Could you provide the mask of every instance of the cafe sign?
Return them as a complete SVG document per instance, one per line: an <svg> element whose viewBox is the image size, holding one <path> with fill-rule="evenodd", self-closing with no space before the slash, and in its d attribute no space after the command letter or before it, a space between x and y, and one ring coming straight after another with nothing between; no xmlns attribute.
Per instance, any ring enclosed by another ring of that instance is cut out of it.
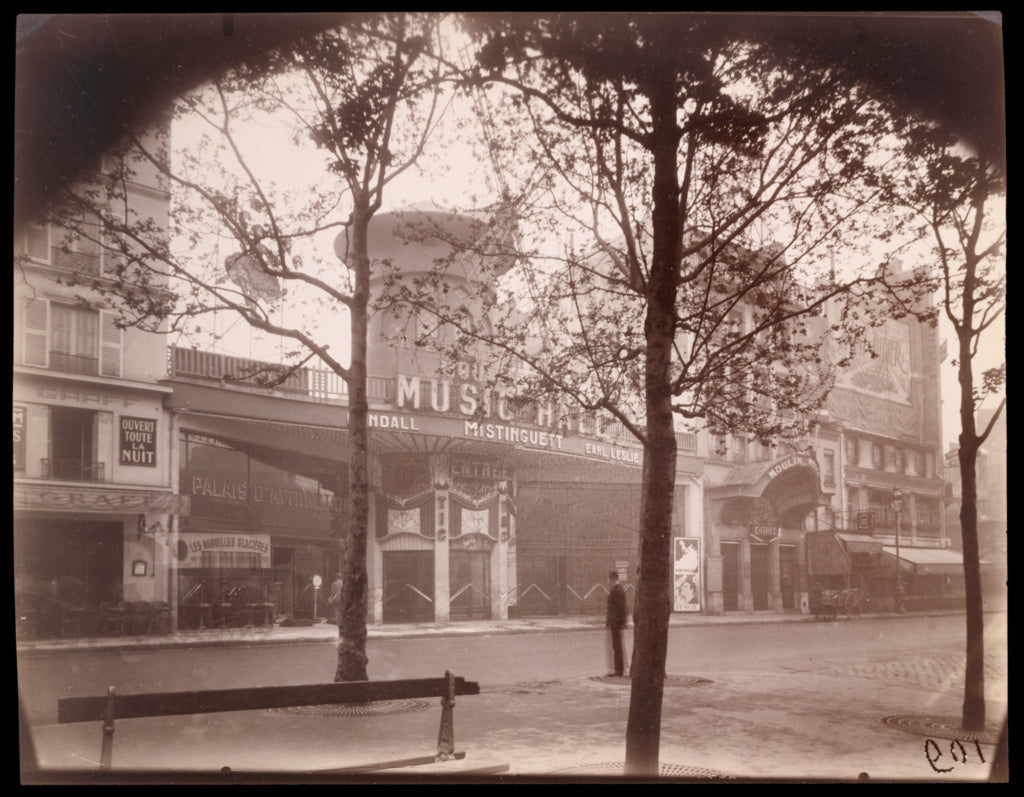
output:
<svg viewBox="0 0 1024 797"><path fill-rule="evenodd" d="M149 467L156 467L156 419L128 416L120 416L120 437L119 460L121 465Z"/></svg>
<svg viewBox="0 0 1024 797"><path fill-rule="evenodd" d="M25 446L25 408L20 406L13 406L13 468L15 471L24 470L26 453Z"/></svg>

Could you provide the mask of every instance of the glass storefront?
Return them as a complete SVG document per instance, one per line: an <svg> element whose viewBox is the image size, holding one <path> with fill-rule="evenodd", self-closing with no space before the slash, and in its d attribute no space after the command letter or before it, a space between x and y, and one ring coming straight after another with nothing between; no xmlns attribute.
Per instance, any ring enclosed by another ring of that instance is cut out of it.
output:
<svg viewBox="0 0 1024 797"><path fill-rule="evenodd" d="M181 523L176 564L179 581L179 623L184 628L312 622L333 616L328 589L340 567L340 553L344 530L344 495L348 490L340 466L289 453L230 443L205 435L185 434L181 437L181 492L190 498L191 512Z"/></svg>

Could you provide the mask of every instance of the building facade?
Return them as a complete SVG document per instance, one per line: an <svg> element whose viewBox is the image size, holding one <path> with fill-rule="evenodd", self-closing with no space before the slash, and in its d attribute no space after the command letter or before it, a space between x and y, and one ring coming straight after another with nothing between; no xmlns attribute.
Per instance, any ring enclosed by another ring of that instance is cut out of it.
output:
<svg viewBox="0 0 1024 797"><path fill-rule="evenodd" d="M343 381L325 369L305 366L271 387L259 376L279 365L172 347L165 359L160 338L119 330L125 378L100 378L61 370L61 348L41 347L50 359L34 361L28 346L16 368L15 439L18 573L35 584L50 574L47 552L67 540L93 540L104 564L76 555L61 567L88 584L82 603L91 607L113 597L168 602L170 629L332 620L348 522L348 395ZM607 571L614 567L631 593L638 563L642 449L619 424L594 414L566 412L551 403L513 401L515 390L490 380L483 353L466 348L454 359L425 344L416 313L390 309L373 314L368 335L371 506L368 547L368 623L441 622L604 611ZM734 436L679 432L673 525L674 610L680 612L808 612L821 589L853 588L875 609L894 608L901 588L908 606L956 598L962 566L943 528L939 423L939 343L933 328L909 318L887 321L839 377L823 411L809 419L802 439L772 446ZM408 279L425 276L442 243L427 238L410 247L394 231L402 217L382 213L370 226L370 249ZM491 323L475 302L473 263L455 261L446 272L446 291L476 325ZM64 455L68 428L78 429L78 471L53 471ZM31 333L35 294L20 298L18 323ZM152 450L124 448L144 431L154 432ZM431 223L461 224L459 217L420 210ZM44 300L60 305L61 291L55 286ZM32 261L41 272L54 266Z"/></svg>
<svg viewBox="0 0 1024 797"><path fill-rule="evenodd" d="M979 556L981 567L983 597L987 605L1005 606L1007 592L1008 560L1007 489L1008 485L1006 419L1005 407L993 424L991 432L979 449L977 463L977 527ZM953 443L945 453L944 462L947 491L945 510L947 529L954 549L962 552L962 537L960 515L962 500L962 486L958 447ZM979 431L987 428L993 417L993 409L981 409L977 415L977 427Z"/></svg>
<svg viewBox="0 0 1024 797"><path fill-rule="evenodd" d="M163 400L171 390L161 383L167 370L165 337L121 327L121 311L109 293L127 254L109 239L98 215L92 220L80 216L75 224L33 223L15 231L13 406L14 438L13 496L14 572L19 634L70 635L102 630L101 619L113 622L117 612L101 618L99 608L138 603L158 610L144 622L157 621L168 628L171 579L168 540L183 506L176 487L173 435ZM126 183L126 206L166 228L169 194L154 174L141 171ZM106 157L94 180L104 181L113 165Z"/></svg>

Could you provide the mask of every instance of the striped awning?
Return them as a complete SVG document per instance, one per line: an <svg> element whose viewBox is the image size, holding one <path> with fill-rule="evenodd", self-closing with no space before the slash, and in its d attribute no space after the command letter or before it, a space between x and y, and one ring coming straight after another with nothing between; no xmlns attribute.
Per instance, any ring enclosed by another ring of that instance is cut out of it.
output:
<svg viewBox="0 0 1024 797"><path fill-rule="evenodd" d="M930 575L954 575L963 573L963 560L960 552L939 548L910 548L901 546L899 550L900 569L913 569L916 573ZM883 551L895 559L897 549L893 546L883 546Z"/></svg>

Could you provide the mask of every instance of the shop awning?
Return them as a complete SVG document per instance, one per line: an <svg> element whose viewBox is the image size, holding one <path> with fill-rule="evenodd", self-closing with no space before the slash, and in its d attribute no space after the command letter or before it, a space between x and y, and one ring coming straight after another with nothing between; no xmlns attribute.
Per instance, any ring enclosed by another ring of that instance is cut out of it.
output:
<svg viewBox="0 0 1024 797"><path fill-rule="evenodd" d="M836 536L842 541L849 553L856 553L877 554L882 553L883 549L882 542L868 535L862 535L846 533L838 533Z"/></svg>
<svg viewBox="0 0 1024 797"><path fill-rule="evenodd" d="M937 548L909 548L901 546L899 550L900 568L905 569L912 569L919 574L936 575L955 575L963 573L963 561L962 556L959 552ZM897 549L893 546L884 546L883 551L895 559Z"/></svg>

